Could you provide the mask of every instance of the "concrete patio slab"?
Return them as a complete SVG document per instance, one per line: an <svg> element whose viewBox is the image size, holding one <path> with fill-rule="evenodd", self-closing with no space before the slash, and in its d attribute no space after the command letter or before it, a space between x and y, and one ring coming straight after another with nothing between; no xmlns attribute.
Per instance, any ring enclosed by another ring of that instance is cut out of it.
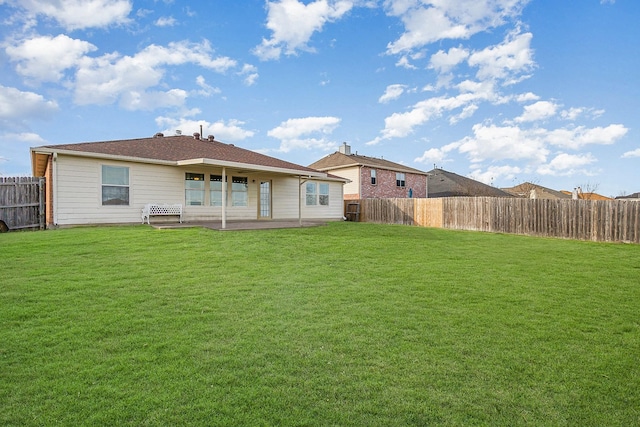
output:
<svg viewBox="0 0 640 427"><path fill-rule="evenodd" d="M226 221L226 228L222 229L222 221L216 221L172 223L163 223L151 224L151 226L157 229L170 229L196 227L208 228L213 230L224 231L254 230L267 229L301 228L326 225L328 221L312 220L303 220L301 225L298 220L275 220L269 221L265 220L255 221Z"/></svg>

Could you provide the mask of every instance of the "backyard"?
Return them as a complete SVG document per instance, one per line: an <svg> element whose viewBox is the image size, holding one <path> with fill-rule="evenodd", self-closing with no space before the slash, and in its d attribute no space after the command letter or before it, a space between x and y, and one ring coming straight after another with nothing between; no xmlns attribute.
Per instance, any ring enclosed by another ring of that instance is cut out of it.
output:
<svg viewBox="0 0 640 427"><path fill-rule="evenodd" d="M79 228L0 234L0 425L385 425L640 425L640 245L611 244L401 226L343 222L312 228L223 232L197 228L158 230L145 226Z"/></svg>

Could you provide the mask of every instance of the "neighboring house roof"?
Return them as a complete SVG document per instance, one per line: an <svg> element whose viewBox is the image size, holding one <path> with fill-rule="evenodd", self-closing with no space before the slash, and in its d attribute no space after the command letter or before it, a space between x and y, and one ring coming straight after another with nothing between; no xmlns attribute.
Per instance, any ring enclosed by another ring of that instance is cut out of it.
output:
<svg viewBox="0 0 640 427"><path fill-rule="evenodd" d="M197 133L192 136L179 135L166 137L159 133L152 137L135 139L53 145L32 148L32 165L34 176L42 176L46 167L46 157L50 154L57 153L117 160L151 163L179 166L194 165L200 164L205 165L234 167L240 169L266 171L327 178L345 181L345 179L310 168L292 163L242 148L216 141L212 137L202 140Z"/></svg>
<svg viewBox="0 0 640 427"><path fill-rule="evenodd" d="M428 172L428 198L446 197L469 196L504 197L513 197L512 195L497 188L490 186L478 181L438 168Z"/></svg>
<svg viewBox="0 0 640 427"><path fill-rule="evenodd" d="M613 200L612 198L605 196L599 194L594 192L586 192L578 191L577 195L578 199L587 200ZM571 191L563 190L561 192L570 196L571 197L573 197Z"/></svg>
<svg viewBox="0 0 640 427"><path fill-rule="evenodd" d="M640 192L637 192L632 194L624 196L619 196L615 198L617 199L640 199Z"/></svg>
<svg viewBox="0 0 640 427"><path fill-rule="evenodd" d="M380 158L371 157L354 154L346 154L339 152L335 152L309 165L311 168L323 171L342 169L350 167L358 167L362 166L377 169L381 169L399 172L423 175L427 175L426 172Z"/></svg>
<svg viewBox="0 0 640 427"><path fill-rule="evenodd" d="M536 194L536 198L547 199L570 199L572 195L568 195L560 191L558 191L529 182L525 182L513 187L506 188L502 188L502 190L517 197L531 198L531 191L535 190Z"/></svg>

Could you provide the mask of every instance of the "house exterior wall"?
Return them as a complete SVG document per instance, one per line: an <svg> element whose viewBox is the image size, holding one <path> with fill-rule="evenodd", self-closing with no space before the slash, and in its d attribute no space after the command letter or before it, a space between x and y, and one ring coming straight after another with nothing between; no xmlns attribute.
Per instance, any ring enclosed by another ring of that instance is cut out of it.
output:
<svg viewBox="0 0 640 427"><path fill-rule="evenodd" d="M396 180L396 171L372 168L363 166L360 171L361 189L361 198L405 198L409 197L409 190L412 189L412 198L426 198L426 176L417 174L405 173L405 187L398 187ZM371 170L376 169L376 185L371 184Z"/></svg>
<svg viewBox="0 0 640 427"><path fill-rule="evenodd" d="M350 180L350 182L344 185L344 199L360 199L360 182L361 184L360 176L360 166L354 166L352 167L329 171L333 174Z"/></svg>
<svg viewBox="0 0 640 427"><path fill-rule="evenodd" d="M209 174L221 175L221 168L191 167L179 167L105 160L63 155L58 155L55 168L56 190L50 194L58 199L48 205L55 206L57 225L101 224L112 223L132 223L141 222L141 210L146 203L181 203L183 207L183 221L195 221L222 220L222 207L209 206ZM272 219L298 218L298 178L280 175L252 174L240 174L227 169L228 183L228 194L231 190L231 176L243 176L248 178L248 202L246 207L227 206L227 220L250 220L258 218L258 195L260 180L272 180ZM101 198L102 190L102 165L129 167L129 206L103 206ZM302 217L306 219L341 219L343 214L342 203L342 182L330 182L330 205L306 207L304 203L304 186L302 193L303 202ZM186 206L185 201L185 173L205 173L205 206ZM154 222L175 221L175 217L153 217Z"/></svg>

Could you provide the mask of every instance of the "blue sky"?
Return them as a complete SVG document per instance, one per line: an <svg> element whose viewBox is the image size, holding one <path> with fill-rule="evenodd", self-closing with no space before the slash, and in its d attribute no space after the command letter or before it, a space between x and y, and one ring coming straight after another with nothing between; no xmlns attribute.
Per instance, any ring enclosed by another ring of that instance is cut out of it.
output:
<svg viewBox="0 0 640 427"><path fill-rule="evenodd" d="M306 166L335 150L345 140L357 154L380 157L426 171L436 166L503 188L528 181L559 190L582 186L612 197L639 191L640 33L640 2L633 0L583 0L576 2L549 0L260 0L199 2L108 0L0 0L0 175L30 175L29 146L146 137L158 132L192 134L200 129L220 140Z"/></svg>

